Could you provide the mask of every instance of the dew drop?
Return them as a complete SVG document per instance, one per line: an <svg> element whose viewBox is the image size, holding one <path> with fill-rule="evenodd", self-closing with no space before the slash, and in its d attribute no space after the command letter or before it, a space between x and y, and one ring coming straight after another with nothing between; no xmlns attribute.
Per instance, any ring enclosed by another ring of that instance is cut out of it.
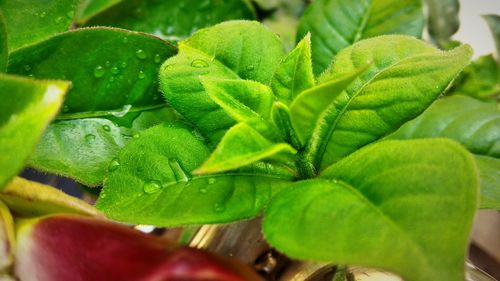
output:
<svg viewBox="0 0 500 281"><path fill-rule="evenodd" d="M141 69L138 74L138 78L140 79L144 79L145 78L145 74Z"/></svg>
<svg viewBox="0 0 500 281"><path fill-rule="evenodd" d="M157 192L161 190L161 184L157 181L156 181L152 180L154 181L149 181L144 184L143 188L144 192L148 194L152 194Z"/></svg>
<svg viewBox="0 0 500 281"><path fill-rule="evenodd" d="M114 158L110 163L108 167L108 171L111 172L115 171L116 170L117 170L120 165L118 158Z"/></svg>
<svg viewBox="0 0 500 281"><path fill-rule="evenodd" d="M213 207L214 211L217 213L221 213L225 211L225 206L223 204L219 203L215 203Z"/></svg>
<svg viewBox="0 0 500 281"><path fill-rule="evenodd" d="M117 74L119 73L119 71L118 67L114 66L115 67L112 67L110 71L112 72L110 73Z"/></svg>
<svg viewBox="0 0 500 281"><path fill-rule="evenodd" d="M109 125L103 125L102 128L104 131L109 132L110 132L111 129Z"/></svg>
<svg viewBox="0 0 500 281"><path fill-rule="evenodd" d="M160 63L161 61L161 56L158 54L157 53L154 57L154 62L156 63Z"/></svg>
<svg viewBox="0 0 500 281"><path fill-rule="evenodd" d="M145 51L141 49L140 49L136 51L136 57L139 59L143 60L147 58L147 55Z"/></svg>
<svg viewBox="0 0 500 281"><path fill-rule="evenodd" d="M200 187L198 190L199 192L204 194L205 193L207 192L207 188L204 186Z"/></svg>
<svg viewBox="0 0 500 281"><path fill-rule="evenodd" d="M191 66L197 68L206 68L210 65L204 60L200 59L195 59L191 62Z"/></svg>
<svg viewBox="0 0 500 281"><path fill-rule="evenodd" d="M211 185L215 183L216 181L216 179L214 178L209 178L208 180L208 184Z"/></svg>
<svg viewBox="0 0 500 281"><path fill-rule="evenodd" d="M100 78L100 77L104 76L105 72L105 69L101 66L97 66L94 70L94 75L96 78Z"/></svg>
<svg viewBox="0 0 500 281"><path fill-rule="evenodd" d="M128 43L128 37L124 37L122 40L122 41L124 44Z"/></svg>
<svg viewBox="0 0 500 281"><path fill-rule="evenodd" d="M127 63L125 61L121 63L120 66L122 68L126 68L127 67Z"/></svg>
<svg viewBox="0 0 500 281"><path fill-rule="evenodd" d="M93 142L96 138L96 136L92 134L89 134L85 135L85 138L86 142L91 143L89 142Z"/></svg>
<svg viewBox="0 0 500 281"><path fill-rule="evenodd" d="M110 61L106 61L105 64L106 67L110 67L111 66L111 62Z"/></svg>

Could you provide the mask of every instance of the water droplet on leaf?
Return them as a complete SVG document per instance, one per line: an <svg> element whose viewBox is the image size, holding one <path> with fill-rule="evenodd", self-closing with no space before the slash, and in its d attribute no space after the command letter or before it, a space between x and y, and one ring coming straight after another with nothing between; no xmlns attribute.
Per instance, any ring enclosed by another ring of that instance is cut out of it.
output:
<svg viewBox="0 0 500 281"><path fill-rule="evenodd" d="M96 136L92 134L89 134L85 135L85 138L86 142L91 143L89 142L93 142L96 138Z"/></svg>
<svg viewBox="0 0 500 281"><path fill-rule="evenodd" d="M102 127L104 131L109 132L111 129L109 125L103 125Z"/></svg>
<svg viewBox="0 0 500 281"><path fill-rule="evenodd" d="M213 207L214 211L217 213L221 213L225 211L225 206L223 204L219 203L215 203Z"/></svg>
<svg viewBox="0 0 500 281"><path fill-rule="evenodd" d="M126 68L127 67L127 63L125 61L121 63L120 66L122 68Z"/></svg>
<svg viewBox="0 0 500 281"><path fill-rule="evenodd" d="M200 193L206 193L207 192L207 188L204 186L203 186L198 189Z"/></svg>
<svg viewBox="0 0 500 281"><path fill-rule="evenodd" d="M157 181L156 181L152 180L154 181L149 181L144 184L143 188L144 192L148 194L152 194L157 192L161 190L161 184Z"/></svg>
<svg viewBox="0 0 500 281"><path fill-rule="evenodd" d="M118 158L114 158L110 163L108 167L108 171L111 172L115 171L116 170L117 170L120 165L119 160L118 162Z"/></svg>
<svg viewBox="0 0 500 281"><path fill-rule="evenodd" d="M141 69L138 74L138 78L140 79L144 79L145 78L145 74Z"/></svg>
<svg viewBox="0 0 500 281"><path fill-rule="evenodd" d="M105 64L106 68L107 67L111 66L111 62L110 61L106 61Z"/></svg>
<svg viewBox="0 0 500 281"><path fill-rule="evenodd" d="M122 40L122 41L124 44L128 43L128 37L124 37Z"/></svg>
<svg viewBox="0 0 500 281"><path fill-rule="evenodd" d="M195 59L191 62L191 66L197 68L206 68L210 65L204 60L200 59Z"/></svg>
<svg viewBox="0 0 500 281"><path fill-rule="evenodd" d="M136 57L139 59L143 60L147 58L147 55L145 51L141 49L140 49L136 51Z"/></svg>
<svg viewBox="0 0 500 281"><path fill-rule="evenodd" d="M154 58L154 62L156 63L160 63L161 61L161 56L158 54L156 54Z"/></svg>
<svg viewBox="0 0 500 281"><path fill-rule="evenodd" d="M208 180L208 184L211 185L215 183L216 181L216 179L214 178L209 178Z"/></svg>
<svg viewBox="0 0 500 281"><path fill-rule="evenodd" d="M104 76L105 72L105 69L101 66L97 66L94 70L94 75L96 78L100 78L100 77Z"/></svg>
<svg viewBox="0 0 500 281"><path fill-rule="evenodd" d="M115 66L111 68L111 73L116 74L120 73L119 72L119 71L118 67Z"/></svg>

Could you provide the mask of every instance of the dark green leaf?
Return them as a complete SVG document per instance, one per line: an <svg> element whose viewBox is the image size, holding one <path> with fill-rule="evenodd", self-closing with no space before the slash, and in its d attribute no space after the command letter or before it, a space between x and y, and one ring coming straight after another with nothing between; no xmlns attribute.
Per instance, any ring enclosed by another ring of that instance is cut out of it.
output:
<svg viewBox="0 0 500 281"><path fill-rule="evenodd" d="M274 93L278 98L279 100L288 105L295 97L303 91L314 86L315 84L314 76L312 70L310 34L300 41L297 45L283 60L278 67L271 83L271 87Z"/></svg>
<svg viewBox="0 0 500 281"><path fill-rule="evenodd" d="M0 9L0 72L5 72L6 68L7 68L8 58L8 48L7 35L5 19Z"/></svg>
<svg viewBox="0 0 500 281"><path fill-rule="evenodd" d="M315 75L321 74L330 64L334 56L342 49L362 39L388 34L403 34L420 37L424 26L424 18L420 0L362 0L358 1L344 0L316 0L306 10L301 20L298 31L297 38L302 38L307 32L311 32L313 66Z"/></svg>
<svg viewBox="0 0 500 281"><path fill-rule="evenodd" d="M75 19L77 23L82 24L86 22L91 18L96 15L102 12L123 0L81 0L78 8L76 14Z"/></svg>
<svg viewBox="0 0 500 281"><path fill-rule="evenodd" d="M0 93L2 102L0 102L0 156L0 189L13 177L20 171L29 155L34 149L45 128L57 112L63 100L64 95L69 86L68 82L58 81L38 81L14 76L0 75Z"/></svg>
<svg viewBox="0 0 500 281"><path fill-rule="evenodd" d="M274 170L267 173L259 173L250 168L237 174L223 174L208 176L191 177L190 172L201 164L209 154L209 151L200 140L185 128L171 125L160 125L147 130L137 139L132 140L120 153L118 166L111 172L96 206L112 218L126 222L159 225L172 225L225 222L251 217L259 213L273 195L283 188L289 177L273 174Z"/></svg>
<svg viewBox="0 0 500 281"><path fill-rule="evenodd" d="M182 115L189 121L196 125L204 136L208 138L213 146L221 139L227 129L234 125L235 121L225 113L223 109L214 102L205 91L200 81L201 76L205 77L227 79L240 79L252 80L268 85L271 80L276 68L284 54L278 37L257 22L243 21L230 21L208 28L200 30L187 40L180 43L178 55L166 61L162 66L160 73L160 81L162 90L169 103Z"/></svg>
<svg viewBox="0 0 500 281"><path fill-rule="evenodd" d="M479 173L480 179L481 192L480 207L484 209L495 209L500 210L500 159L484 156L476 155L475 158Z"/></svg>
<svg viewBox="0 0 500 281"><path fill-rule="evenodd" d="M133 110L137 107L147 107L164 103L158 95L157 76L161 62L176 53L176 49L162 40L144 34L109 28L91 28L77 30L58 35L35 45L25 48L10 54L8 72L13 73L33 76L37 78L64 79L73 81L73 86L64 103L63 114L59 117L64 119L73 118L95 117L106 114L110 111L120 111L125 105L131 105Z"/></svg>
<svg viewBox="0 0 500 281"><path fill-rule="evenodd" d="M113 6L92 18L83 18L82 21L88 26L112 26L137 31L150 33L170 41L175 42L185 38L198 29L210 26L227 20L236 19L254 19L255 17L251 4L246 0L186 0L168 1L148 0L123 0Z"/></svg>
<svg viewBox="0 0 500 281"><path fill-rule="evenodd" d="M474 61L468 66L464 70L461 75L453 85L453 87L448 94L458 94L470 96L475 98L487 100L493 98L500 93L500 65L497 63L492 55L487 55L481 57Z"/></svg>
<svg viewBox="0 0 500 281"><path fill-rule="evenodd" d="M370 66L329 105L319 120L307 147L307 156L318 169L322 169L360 148L389 134L424 111L439 95L443 93L450 83L469 62L472 52L471 48L467 45L445 52L438 50L422 41L407 36L387 35L361 41L339 53L330 69L323 74L318 80L320 84L327 80L336 79L354 71L370 62Z"/></svg>
<svg viewBox="0 0 500 281"><path fill-rule="evenodd" d="M459 14L460 5L458 0L424 0L427 6L428 16L427 22L428 26L429 34L431 37L439 46L444 47L449 43L451 36L458 31L460 25Z"/></svg>
<svg viewBox="0 0 500 281"><path fill-rule="evenodd" d="M476 206L478 181L473 158L460 145L448 140L414 140L410 141L384 141L366 147L330 167L321 177L326 178L299 182L284 191L272 201L266 211L264 222L264 231L266 239L279 250L294 258L317 260L339 264L362 265L391 270L409 281L448 280L459 281L464 280L465 254Z"/></svg>
<svg viewBox="0 0 500 281"><path fill-rule="evenodd" d="M228 130L214 151L207 160L203 163L201 167L197 168L193 173L200 174L205 174L218 173L233 170L256 162L260 160L272 157L277 157L277 154L294 154L296 151L289 145L285 143L274 143L267 139L258 132L248 125L244 123L239 123Z"/></svg>
<svg viewBox="0 0 500 281"><path fill-rule="evenodd" d="M483 17L486 21L488 24L494 39L496 45L497 53L497 57L500 57L500 16L491 14L492 15L484 15ZM499 65L500 63L500 58L499 60Z"/></svg>
<svg viewBox="0 0 500 281"><path fill-rule="evenodd" d="M67 31L72 23L78 0L39 1L19 0L0 0L0 9L3 13L6 21L8 38L8 47L11 52L25 46L41 41L61 32Z"/></svg>

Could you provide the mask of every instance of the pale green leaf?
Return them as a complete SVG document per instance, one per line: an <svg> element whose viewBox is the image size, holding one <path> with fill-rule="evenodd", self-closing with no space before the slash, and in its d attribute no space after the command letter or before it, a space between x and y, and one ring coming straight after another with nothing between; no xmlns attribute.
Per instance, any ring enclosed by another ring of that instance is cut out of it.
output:
<svg viewBox="0 0 500 281"><path fill-rule="evenodd" d="M460 25L459 14L460 4L458 0L425 0L428 14L427 17L427 22L429 34L435 43L442 47L446 46L449 42L452 35L458 31Z"/></svg>
<svg viewBox="0 0 500 281"><path fill-rule="evenodd" d="M362 39L388 34L402 34L420 37L424 26L424 18L420 0L361 0L357 1L345 0L316 0L306 10L301 20L298 31L297 38L302 38L307 32L311 32L313 66L315 75L321 74L330 64L335 55L344 48Z"/></svg>
<svg viewBox="0 0 500 281"><path fill-rule="evenodd" d="M477 166L479 171L480 179L481 194L480 199L480 207L484 209L495 209L500 210L500 159L491 157L476 155L475 158Z"/></svg>
<svg viewBox="0 0 500 281"><path fill-rule="evenodd" d="M62 103L64 95L69 87L69 83L61 81L41 81L13 76L4 75L0 75L0 119L0 156L0 189L13 177L20 171L31 152L33 151L45 128L55 115Z"/></svg>
<svg viewBox="0 0 500 281"><path fill-rule="evenodd" d="M1 0L0 6L6 21L8 40L8 47L10 52L46 39L54 35L68 30L73 20L75 10L79 0L38 1L20 0Z"/></svg>
<svg viewBox="0 0 500 281"><path fill-rule="evenodd" d="M305 38L300 41L297 45L283 60L278 67L271 83L271 87L274 93L282 103L286 104L290 104L295 97L303 91L315 85L314 75L312 71L311 48L310 33Z"/></svg>
<svg viewBox="0 0 500 281"><path fill-rule="evenodd" d="M446 52L438 50L424 42L407 36L387 35L361 41L339 53L330 69L319 78L319 84L324 81L341 77L371 62L370 66L331 103L322 115L307 146L307 156L315 166L320 170L337 161L365 145L375 141L393 132L403 124L419 115L440 95L444 92L452 81L469 62L472 52L468 44Z"/></svg>
<svg viewBox="0 0 500 281"><path fill-rule="evenodd" d="M257 131L245 123L239 123L228 130L214 151L206 161L192 173L199 174L205 174L218 173L233 170L256 162L260 160L275 156L278 154L292 154L296 152L291 146L285 143L274 143L263 136Z"/></svg>
<svg viewBox="0 0 500 281"><path fill-rule="evenodd" d="M193 36L179 44L179 54L165 62L162 66L160 73L160 84L167 100L182 116L197 126L203 135L208 138L213 146L221 139L227 129L234 125L235 121L225 113L223 109L214 102L205 91L200 81L200 76L213 78L253 80L263 84L269 84L278 65L284 54L283 49L277 36L257 22L245 21L230 21L197 31Z"/></svg>
<svg viewBox="0 0 500 281"><path fill-rule="evenodd" d="M335 164L325 171L320 179L299 182L284 191L272 201L265 214L264 225L265 237L270 244L291 257L343 264L368 266L393 271L409 281L447 280L464 281L464 265L470 230L477 205L477 193L478 180L473 158L460 145L448 140L414 140L410 141L384 141L366 147Z"/></svg>
<svg viewBox="0 0 500 281"><path fill-rule="evenodd" d="M191 177L190 172L201 164L209 156L209 151L200 140L185 128L171 125L159 125L143 132L140 138L131 141L120 153L116 169L109 174L96 206L112 219L133 223L153 224L158 226L226 222L256 216L275 193L285 187L290 178L265 164L247 168L239 173ZM258 172L263 170L268 172Z"/></svg>

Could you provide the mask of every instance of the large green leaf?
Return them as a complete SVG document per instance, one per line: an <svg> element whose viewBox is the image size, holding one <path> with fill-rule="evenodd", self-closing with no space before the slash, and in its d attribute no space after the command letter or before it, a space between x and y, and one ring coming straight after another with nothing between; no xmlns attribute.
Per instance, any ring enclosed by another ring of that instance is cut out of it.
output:
<svg viewBox="0 0 500 281"><path fill-rule="evenodd" d="M403 123L416 117L428 107L439 95L443 93L450 83L469 62L472 52L468 44L446 52L438 50L424 42L407 36L387 35L361 41L339 53L330 69L318 79L319 84L345 75L366 66L367 62L371 62L367 70L345 89L322 113L307 147L307 156L317 168L322 169L346 156L363 146L384 137L400 127Z"/></svg>
<svg viewBox="0 0 500 281"><path fill-rule="evenodd" d="M45 128L57 112L63 100L64 95L70 84L62 81L41 81L13 76L0 75L0 94L2 102L0 102L0 156L0 189L13 177L20 171L29 155L34 149Z"/></svg>
<svg viewBox="0 0 500 281"><path fill-rule="evenodd" d="M291 146L286 143L274 143L263 136L257 131L245 123L239 123L228 130L216 148L209 157L202 165L193 172L197 174L207 174L223 172L233 170L256 162L263 159L271 157L277 157L278 154L292 154L296 152Z"/></svg>
<svg viewBox="0 0 500 281"><path fill-rule="evenodd" d="M226 222L249 217L258 214L272 196L283 187L290 177L270 170L266 173L254 171L250 168L238 173L191 177L190 172L199 166L209 154L209 150L192 132L182 127L164 124L147 130L137 139L132 140L119 154L116 167L111 171L96 206L111 218L127 222L151 224L160 226L167 225Z"/></svg>
<svg viewBox="0 0 500 281"><path fill-rule="evenodd" d="M6 19L8 39L8 46L10 51L16 50L22 47L41 41L61 32L67 31L72 23L78 0L39 1L21 0L0 0L0 7Z"/></svg>
<svg viewBox="0 0 500 281"><path fill-rule="evenodd" d="M336 54L344 48L362 39L388 34L403 34L420 37L424 26L424 19L420 0L361 0L357 1L345 0L317 0L312 3L305 12L300 22L297 38L302 38L307 32L311 32L313 66L315 75L322 73L329 65Z"/></svg>
<svg viewBox="0 0 500 281"><path fill-rule="evenodd" d="M486 209L495 209L500 210L500 159L491 157L476 155L475 157L476 163L478 167L480 177L481 195L480 203L480 207Z"/></svg>
<svg viewBox="0 0 500 281"><path fill-rule="evenodd" d="M127 104L133 107L146 107L164 103L157 95L158 90L157 79L160 63L167 58L175 54L176 49L168 43L151 36L123 30L108 28L87 28L61 34L35 45L25 48L10 54L8 72L13 73L33 76L37 78L64 79L72 81L73 86L64 103L63 114L66 118L76 118L91 117L102 114L94 111L119 111Z"/></svg>
<svg viewBox="0 0 500 281"><path fill-rule="evenodd" d="M160 78L161 88L170 104L183 116L198 127L202 134L208 138L213 146L221 139L226 130L236 123L230 116L209 97L200 81L200 77L253 80L268 85L278 65L284 54L282 47L277 36L257 22L245 21L229 21L198 31L190 38L180 43L178 55L166 61L160 71Z"/></svg>
<svg viewBox="0 0 500 281"><path fill-rule="evenodd" d="M82 18L83 22L88 26L112 26L137 31L150 33L170 41L178 41L185 38L198 29L214 25L226 20L237 19L254 19L255 15L249 1L245 0L185 0L169 1L147 0L123 0L118 3L98 14L92 18Z"/></svg>
<svg viewBox="0 0 500 281"><path fill-rule="evenodd" d="M454 281L464 281L464 265L470 230L477 205L477 192L478 180L473 158L459 145L450 140L383 141L366 147L335 164L325 171L320 179L299 182L279 194L265 211L264 230L266 240L279 250L294 258L318 260L340 264L351 264L368 266L390 270L400 275L407 281L447 280Z"/></svg>
<svg viewBox="0 0 500 281"><path fill-rule="evenodd" d="M460 94L469 96L480 99L488 100L494 97L500 93L500 65L496 61L492 54L488 55L482 56L466 67L455 83L453 83L453 87L448 94Z"/></svg>
<svg viewBox="0 0 500 281"><path fill-rule="evenodd" d="M5 19L0 9L0 72L4 72L5 71L7 67L8 57L8 50L7 33L5 24Z"/></svg>
<svg viewBox="0 0 500 281"><path fill-rule="evenodd" d="M500 57L500 15L497 15L491 14L489 15L484 15L483 17L486 21L489 26L495 42L497 51L497 56ZM499 60L498 59L500 65L500 58Z"/></svg>
<svg viewBox="0 0 500 281"><path fill-rule="evenodd" d="M429 34L431 37L438 45L443 47L447 45L452 35L458 31L460 25L459 14L460 5L458 0L424 0L427 6L428 16L427 22Z"/></svg>

